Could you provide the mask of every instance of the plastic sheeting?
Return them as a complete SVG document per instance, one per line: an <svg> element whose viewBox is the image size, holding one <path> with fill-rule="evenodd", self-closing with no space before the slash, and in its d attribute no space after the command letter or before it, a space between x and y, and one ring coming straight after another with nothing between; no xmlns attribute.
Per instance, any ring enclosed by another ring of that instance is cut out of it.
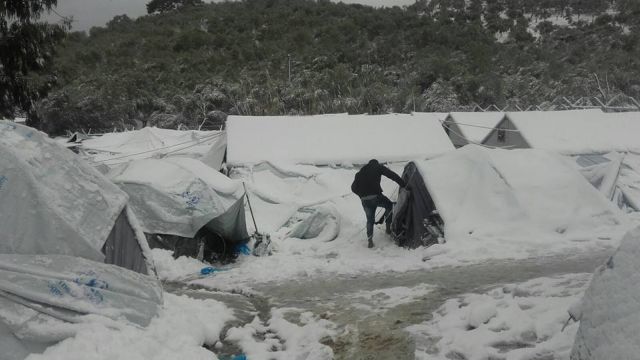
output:
<svg viewBox="0 0 640 360"><path fill-rule="evenodd" d="M321 241L331 241L338 237L340 230L340 216L335 206L328 204L302 209L300 211L308 214L307 216L295 225L288 236L292 238L307 239L317 239Z"/></svg>
<svg viewBox="0 0 640 360"><path fill-rule="evenodd" d="M620 208L626 211L640 211L640 155L632 153L619 153L614 152L602 155L598 154L586 155L581 155L573 158L580 171L590 183L600 191L604 196L610 200Z"/></svg>
<svg viewBox="0 0 640 360"><path fill-rule="evenodd" d="M161 129L154 127L146 127L138 130L116 133L108 133L96 138L83 141L80 147L83 153L89 157L97 164L105 164L109 166L121 164L133 160L155 157L183 157L200 159L208 165L216 169L220 169L226 146L226 134L222 131L206 131Z"/></svg>
<svg viewBox="0 0 640 360"><path fill-rule="evenodd" d="M116 220L123 212L127 203L127 195L97 171L83 162L78 156L37 130L5 121L0 121L0 203L0 227L2 234L0 253L33 254L52 254L71 255L102 262L105 258L102 249L113 230ZM122 244L126 243L144 250L144 240L129 236L118 240ZM136 229L128 229L132 234Z"/></svg>
<svg viewBox="0 0 640 360"><path fill-rule="evenodd" d="M241 237L244 241L247 237L243 201L244 191L240 182L232 180L197 160L186 158L179 159L169 158L165 159L155 159L137 160L113 169L108 176L130 196L130 206L139 221L145 233L175 235L192 239L200 229L206 225L216 232L226 237Z"/></svg>
<svg viewBox="0 0 640 360"><path fill-rule="evenodd" d="M63 255L39 256L7 254L0 254L0 343L2 351L0 359L22 359L30 353L40 352L49 345L74 335L79 329L72 325L85 321L83 316L89 314L104 316L109 319L121 321L123 319L140 326L146 326L157 313L162 302L162 290L157 279L115 266Z"/></svg>

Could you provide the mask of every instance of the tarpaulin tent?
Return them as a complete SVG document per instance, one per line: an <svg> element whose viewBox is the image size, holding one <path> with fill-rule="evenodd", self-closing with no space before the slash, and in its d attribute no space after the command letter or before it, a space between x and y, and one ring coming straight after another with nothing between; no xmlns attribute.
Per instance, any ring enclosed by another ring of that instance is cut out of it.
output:
<svg viewBox="0 0 640 360"><path fill-rule="evenodd" d="M127 207L127 195L79 157L42 133L31 128L0 120L0 228L2 232L0 245L0 359L22 359L31 353L41 351L49 345L72 335L72 327L65 323L81 322L86 314L101 315L116 320L122 318L144 327L157 312L161 299L161 287L155 277L143 275L153 272L151 256L144 234L132 212Z"/></svg>
<svg viewBox="0 0 640 360"><path fill-rule="evenodd" d="M408 184L407 189L401 189L392 228L396 236L405 236L403 245L413 247L423 244L423 237L427 230L424 221L436 209L444 224L444 234L447 241L504 237L515 240L521 237L539 236L548 239L560 239L579 234L590 234L600 227L614 226L620 223L620 212L586 181L566 158L549 152L534 149L520 150L489 149L473 145L469 145L447 154L427 161L410 163L405 169L403 176Z"/></svg>
<svg viewBox="0 0 640 360"><path fill-rule="evenodd" d="M0 253L13 254L56 254L77 256L96 261L114 264L145 274L151 270L151 258L147 242L133 215L127 208L128 195L73 153L37 130L7 121L0 121L0 211L0 228L3 232L0 244Z"/></svg>
<svg viewBox="0 0 640 360"><path fill-rule="evenodd" d="M221 169L226 149L226 133L222 131L207 131L162 129L154 127L147 127L137 130L115 133L108 133L101 136L85 140L80 145L83 154L90 158L96 163L111 166L121 164L132 160L156 157L165 157L192 158L201 160L209 166L217 170Z"/></svg>
<svg viewBox="0 0 640 360"><path fill-rule="evenodd" d="M241 183L230 179L195 159L183 158L155 159L137 160L112 169L108 176L129 195L131 208L140 222L142 228L146 234L172 235L187 239L195 238L200 233L212 233L222 238L225 246L243 242L249 238L245 224L244 191ZM149 236L151 245L160 245L154 243L155 237Z"/></svg>

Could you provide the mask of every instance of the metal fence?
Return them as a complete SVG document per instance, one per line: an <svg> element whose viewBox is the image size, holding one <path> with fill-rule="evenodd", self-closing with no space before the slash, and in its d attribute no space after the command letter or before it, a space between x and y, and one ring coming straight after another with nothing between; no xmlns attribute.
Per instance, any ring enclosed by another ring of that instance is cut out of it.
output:
<svg viewBox="0 0 640 360"><path fill-rule="evenodd" d="M491 105L484 107L477 104L472 104L472 111L480 112L495 111L505 112L510 111L543 111L566 110L589 109L600 109L605 112L617 112L640 111L640 102L633 97L623 94L619 94L609 99L603 99L599 97L582 97L578 98L566 97L557 97L550 101L545 102L539 105L524 107L514 104L507 105L502 108L496 105Z"/></svg>

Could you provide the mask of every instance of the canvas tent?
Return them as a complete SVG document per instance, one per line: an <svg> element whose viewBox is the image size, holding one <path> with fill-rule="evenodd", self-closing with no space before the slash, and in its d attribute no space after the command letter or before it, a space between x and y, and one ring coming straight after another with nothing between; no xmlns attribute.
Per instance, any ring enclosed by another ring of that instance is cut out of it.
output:
<svg viewBox="0 0 640 360"><path fill-rule="evenodd" d="M555 239L591 232L603 227L619 224L619 212L574 169L567 159L545 151L489 149L474 145L470 145L431 160L409 163L402 176L409 186L400 192L392 226L394 234L402 246L413 247L432 244L434 240L428 233L424 220L428 219L433 210L437 210L444 224L444 235L447 242L500 237L507 237L516 241L519 236L537 236Z"/></svg>
<svg viewBox="0 0 640 360"><path fill-rule="evenodd" d="M453 144L457 148L469 144L482 144L491 132L505 116L505 112L451 112L446 118L443 123L444 130L450 138Z"/></svg>
<svg viewBox="0 0 640 360"><path fill-rule="evenodd" d="M222 166L226 145L226 135L224 131L200 131L190 130L184 131L178 130L162 129L154 127L146 127L139 130L128 131L119 133L108 133L92 139L84 140L80 146L83 154L90 158L94 163L112 166L124 163L132 160L156 157L185 157L199 159L218 171Z"/></svg>
<svg viewBox="0 0 640 360"><path fill-rule="evenodd" d="M192 249L183 255L197 255L197 247L191 239L196 238L209 242L214 240L206 240L213 236L220 237L224 246L237 244L245 241L249 238L245 222L244 191L241 183L230 179L197 160L188 158L155 159L136 160L112 169L108 174L111 180L129 194L131 208L140 222L142 228L149 236L151 247L159 246L172 248L176 250L175 246L186 246ZM172 235L180 238L160 239L153 235ZM171 244L162 242L171 241Z"/></svg>
<svg viewBox="0 0 640 360"><path fill-rule="evenodd" d="M262 162L319 165L352 164L366 164L372 157L382 162L401 161L412 159L422 159L438 155L453 149L451 142L444 132L440 122L435 116L428 114L349 115L334 115L292 116L229 116L227 120L228 144L227 160L229 165L235 166L252 165Z"/></svg>
<svg viewBox="0 0 640 360"><path fill-rule="evenodd" d="M140 325L146 325L157 312L161 299L161 287L155 277L143 275L153 272L150 251L143 233L127 205L128 196L76 155L42 133L28 127L0 120L0 228L4 232L0 241L0 346L2 359L22 359L31 353L41 351L48 345L72 335L69 323L61 327L60 322L79 322L84 314L97 314L116 320L122 318Z"/></svg>
<svg viewBox="0 0 640 360"><path fill-rule="evenodd" d="M640 139L637 135L640 131L640 112L618 113L607 113L597 110L536 111L516 112L506 113L505 117L488 136L483 143L490 146L516 148L534 148L548 150L567 155L590 154L602 154L614 151L623 152L640 152Z"/></svg>

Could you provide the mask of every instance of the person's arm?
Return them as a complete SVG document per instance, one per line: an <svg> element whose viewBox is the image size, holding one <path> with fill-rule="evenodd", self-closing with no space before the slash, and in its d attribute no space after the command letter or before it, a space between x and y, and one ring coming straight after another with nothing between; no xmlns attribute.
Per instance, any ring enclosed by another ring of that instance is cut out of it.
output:
<svg viewBox="0 0 640 360"><path fill-rule="evenodd" d="M396 182L401 187L405 187L405 183L400 176L385 166L380 164L381 168L381 173L386 177Z"/></svg>

